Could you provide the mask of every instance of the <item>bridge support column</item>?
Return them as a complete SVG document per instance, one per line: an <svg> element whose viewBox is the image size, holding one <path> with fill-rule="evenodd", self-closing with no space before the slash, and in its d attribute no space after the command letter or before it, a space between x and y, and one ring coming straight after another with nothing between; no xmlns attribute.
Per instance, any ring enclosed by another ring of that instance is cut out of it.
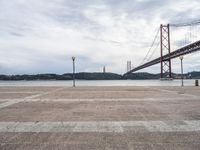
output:
<svg viewBox="0 0 200 150"><path fill-rule="evenodd" d="M169 24L167 25L162 25L161 23L160 28L160 42L161 58L161 79L164 78L168 78L168 79L172 78L171 69L171 59L166 59L168 60L163 59L163 56L167 54L170 54L171 50L170 49L170 28Z"/></svg>

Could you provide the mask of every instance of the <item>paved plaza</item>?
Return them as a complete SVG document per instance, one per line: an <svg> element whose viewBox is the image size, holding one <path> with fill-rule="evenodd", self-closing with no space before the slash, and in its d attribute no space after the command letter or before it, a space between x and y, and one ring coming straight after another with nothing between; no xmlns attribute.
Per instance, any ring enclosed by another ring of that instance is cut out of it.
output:
<svg viewBox="0 0 200 150"><path fill-rule="evenodd" d="M200 149L200 87L106 87L78 87L74 88L70 87L23 87L0 87L0 150L37 150L41 149L48 150L67 150L125 150L150 149L154 150L158 149L191 150Z"/></svg>

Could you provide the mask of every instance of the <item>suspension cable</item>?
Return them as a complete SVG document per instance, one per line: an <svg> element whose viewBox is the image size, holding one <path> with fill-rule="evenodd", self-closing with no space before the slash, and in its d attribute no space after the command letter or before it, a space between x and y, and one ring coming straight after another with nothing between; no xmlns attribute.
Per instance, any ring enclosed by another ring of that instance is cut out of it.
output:
<svg viewBox="0 0 200 150"><path fill-rule="evenodd" d="M188 26L199 25L200 24L200 20L195 20L197 21L188 22L176 24L170 24L170 26L175 27L181 27Z"/></svg>
<svg viewBox="0 0 200 150"><path fill-rule="evenodd" d="M158 42L152 53L148 59L146 60L148 61L152 60L151 59L154 55L158 47L159 47L160 43Z"/></svg>
<svg viewBox="0 0 200 150"><path fill-rule="evenodd" d="M154 35L154 39L146 55L140 64L141 65L144 63L148 56L154 45L157 38L159 34L159 29L158 29L155 36Z"/></svg>

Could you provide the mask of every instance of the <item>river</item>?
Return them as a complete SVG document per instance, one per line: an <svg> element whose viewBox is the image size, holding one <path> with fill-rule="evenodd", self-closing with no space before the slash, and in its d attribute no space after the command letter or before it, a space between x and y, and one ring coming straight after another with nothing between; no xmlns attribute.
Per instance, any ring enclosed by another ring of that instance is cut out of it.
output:
<svg viewBox="0 0 200 150"><path fill-rule="evenodd" d="M77 80L76 82L76 86L181 86L181 80L166 81L154 80ZM55 81L47 80L43 81L39 80L40 81L0 81L0 86L70 86L68 87L72 86L72 81ZM195 80L193 79L189 80L184 80L184 86L194 86L195 84Z"/></svg>

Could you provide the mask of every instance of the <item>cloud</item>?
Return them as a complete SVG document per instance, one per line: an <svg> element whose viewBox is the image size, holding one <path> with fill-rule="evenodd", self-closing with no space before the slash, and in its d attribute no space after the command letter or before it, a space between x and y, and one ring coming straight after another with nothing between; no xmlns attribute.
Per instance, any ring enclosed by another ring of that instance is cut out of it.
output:
<svg viewBox="0 0 200 150"><path fill-rule="evenodd" d="M105 64L109 72L125 73L126 63L127 60L132 60L132 64L136 66L140 63L147 52L160 23L174 23L194 20L199 18L200 10L200 2L197 0L187 0L177 1L169 0L165 1L155 0L129 0L125 1L117 0L78 0L74 1L70 0L14 0L10 1L4 0L0 0L0 74L44 73L48 72L55 73L60 73L71 72L71 56L76 56L77 60L77 72L88 71L94 72L97 71L102 71L102 68ZM180 30L178 34L174 32L175 38L180 39L174 46L178 47L184 39L185 34ZM159 72L159 65L146 70L152 72ZM197 62L198 58L190 56L192 61L187 63ZM157 47L154 57L159 57L159 50ZM192 65L188 64L186 70L192 70ZM195 69L199 69L198 65L194 65ZM174 71L179 71L176 65ZM188 41L192 41L190 38Z"/></svg>

